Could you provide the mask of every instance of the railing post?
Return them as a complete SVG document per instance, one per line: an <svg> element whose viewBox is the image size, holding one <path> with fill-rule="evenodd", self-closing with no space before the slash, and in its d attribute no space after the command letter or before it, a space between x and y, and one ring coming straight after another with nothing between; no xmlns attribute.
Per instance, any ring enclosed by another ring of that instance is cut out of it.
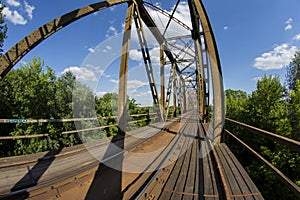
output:
<svg viewBox="0 0 300 200"><path fill-rule="evenodd" d="M126 108L127 102L127 93L128 71L128 62L130 46L131 29L132 23L132 17L134 9L134 4L132 3L128 3L128 7L126 16L126 20L125 24L124 31L122 46L122 51L120 63L119 77L118 90L118 115L119 123L118 121L119 134L125 133L126 132L127 120L126 118L127 114Z"/></svg>

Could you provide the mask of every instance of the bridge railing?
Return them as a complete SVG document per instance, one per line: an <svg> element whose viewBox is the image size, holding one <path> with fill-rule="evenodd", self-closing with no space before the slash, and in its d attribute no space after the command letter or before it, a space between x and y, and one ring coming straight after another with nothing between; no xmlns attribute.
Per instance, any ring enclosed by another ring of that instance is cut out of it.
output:
<svg viewBox="0 0 300 200"><path fill-rule="evenodd" d="M299 198L300 198L300 187L299 187L290 179L282 172L273 165L256 151L239 138L237 136L226 129L225 128L224 133L232 138L236 141L251 153L260 161L267 166L270 170L274 172L277 177ZM243 123L230 119L226 118L226 122L230 123L236 126L241 127L255 133L268 139L275 142L279 143L292 149L295 151L300 152L300 142L298 141L293 140L289 138L285 137L254 127L247 124Z"/></svg>
<svg viewBox="0 0 300 200"><path fill-rule="evenodd" d="M108 116L106 117L82 118L59 119L0 119L0 123L4 124L21 123L61 123L69 122L90 121L94 121L108 119L116 119L117 123L117 116ZM94 127L90 128L65 131L53 133L44 133L28 135L8 136L0 136L0 140L22 139L31 138L46 137L52 135L64 135L90 131L104 129L104 128L113 127L113 126L117 127L119 125L116 123L115 124L111 124ZM138 118L142 117L146 117L144 119L129 121L128 124L131 124L144 121L156 119L157 118L156 113L148 113L146 114L134 114L129 116L131 117Z"/></svg>

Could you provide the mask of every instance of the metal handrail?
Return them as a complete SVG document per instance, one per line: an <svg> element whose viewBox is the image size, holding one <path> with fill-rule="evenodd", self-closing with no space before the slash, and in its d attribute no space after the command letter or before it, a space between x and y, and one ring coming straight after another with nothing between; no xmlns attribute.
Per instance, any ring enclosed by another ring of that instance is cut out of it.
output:
<svg viewBox="0 0 300 200"><path fill-rule="evenodd" d="M257 128L244 123L238 122L238 121L227 118L226 117L226 121L238 126L242 127L260 134L265 137L271 140L279 143L288 147L289 147L294 150L299 152L300 154L300 142L283 136L277 134L271 133L273 132L266 131L262 129Z"/></svg>
<svg viewBox="0 0 300 200"><path fill-rule="evenodd" d="M0 123L44 123L63 122L67 122L84 121L89 121L105 119L109 119L118 118L118 116L104 116L106 117L101 117L83 118L79 118L61 119L0 119ZM129 115L132 117L148 116L152 115L156 115L158 113L148 113L144 114L137 114Z"/></svg>
<svg viewBox="0 0 300 200"><path fill-rule="evenodd" d="M0 136L0 140L4 140L21 139L35 138L40 137L46 137L52 135L63 135L76 133L89 131L102 129L105 128L116 126L118 126L118 124L111 124L113 125L108 125L97 127L90 128L77 130L67 131L54 133L52 134L46 133L40 134L28 135L10 136ZM128 124L134 123L136 122L145 121L149 119L143 119L141 120L137 120L128 122ZM156 119L154 118L150 118L150 120L152 119Z"/></svg>
<svg viewBox="0 0 300 200"><path fill-rule="evenodd" d="M282 182L288 186L290 190L294 192L297 197L300 198L300 187L299 187L291 180L284 174L278 169L269 162L253 149L229 131L225 129L225 133L226 133L237 141L250 152L262 162L280 178Z"/></svg>

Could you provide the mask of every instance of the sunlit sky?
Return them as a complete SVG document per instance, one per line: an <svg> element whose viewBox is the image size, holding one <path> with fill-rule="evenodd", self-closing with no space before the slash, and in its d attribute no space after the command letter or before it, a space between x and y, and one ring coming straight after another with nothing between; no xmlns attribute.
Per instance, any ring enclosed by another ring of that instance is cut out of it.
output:
<svg viewBox="0 0 300 200"><path fill-rule="evenodd" d="M300 0L254 0L250 1L230 0L223 1L213 0L203 0L214 31L222 66L225 89L240 89L250 93L255 89L257 80L264 75L279 75L283 83L286 71L286 67L296 51L300 49ZM127 6L127 4L122 4L101 11L79 20L54 34L25 56L16 66L23 62L29 61L35 56L43 58L46 65L52 67L58 75L67 70L71 70L79 79L91 85L95 93L100 96L108 92L116 90L118 75L118 65L117 60L119 55L122 38L122 33ZM35 29L57 17L78 8L97 2L90 0L83 1L79 0L2 0L6 5L2 13L6 15L6 22L8 26L7 38L4 44L4 53L16 43ZM132 49L130 59L130 69L128 90L138 96L148 98L146 104L151 104L150 94L145 73L137 62L141 60L141 54ZM186 1L181 1L175 16L190 26L188 7ZM157 1L153 0L149 1L170 13L177 1ZM157 24L165 20L155 13L151 13ZM152 52L158 51L153 43ZM134 43L131 48L134 49Z"/></svg>

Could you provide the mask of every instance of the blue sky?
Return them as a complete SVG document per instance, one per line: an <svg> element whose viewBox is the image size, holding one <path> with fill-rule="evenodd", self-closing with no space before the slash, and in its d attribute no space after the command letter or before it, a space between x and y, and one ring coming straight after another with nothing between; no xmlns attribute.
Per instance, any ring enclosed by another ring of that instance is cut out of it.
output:
<svg viewBox="0 0 300 200"><path fill-rule="evenodd" d="M249 93L255 89L257 80L265 74L270 75L280 75L281 80L284 81L286 67L293 55L300 47L300 0L254 0L250 1L230 0L223 1L213 0L203 0L215 34L223 71L225 89L241 89ZM31 60L33 56L41 57L47 65L53 68L58 75L67 70L71 70L84 82L90 85L95 92L99 95L116 90L118 75L118 59L122 38L122 32L127 5L122 4L91 15L76 22L61 30L42 43L23 58L18 64ZM2 0L7 5L3 12L6 16L6 20L8 27L8 36L4 44L4 52L28 34L37 28L57 17L73 10L99 1L85 0ZM146 77L141 64L141 54L135 48L136 36L133 36L130 64L129 83L128 89L131 96L143 101L148 97L146 104L152 104ZM189 25L187 3L182 0L175 15ZM159 5L164 10L171 12L176 1L159 1L151 0L153 4ZM154 42L149 38L149 45L153 54L157 58L158 49ZM150 12L159 24L163 17L159 19L157 14ZM154 69L157 70L156 66L154 58ZM172 28L177 30L173 23Z"/></svg>

